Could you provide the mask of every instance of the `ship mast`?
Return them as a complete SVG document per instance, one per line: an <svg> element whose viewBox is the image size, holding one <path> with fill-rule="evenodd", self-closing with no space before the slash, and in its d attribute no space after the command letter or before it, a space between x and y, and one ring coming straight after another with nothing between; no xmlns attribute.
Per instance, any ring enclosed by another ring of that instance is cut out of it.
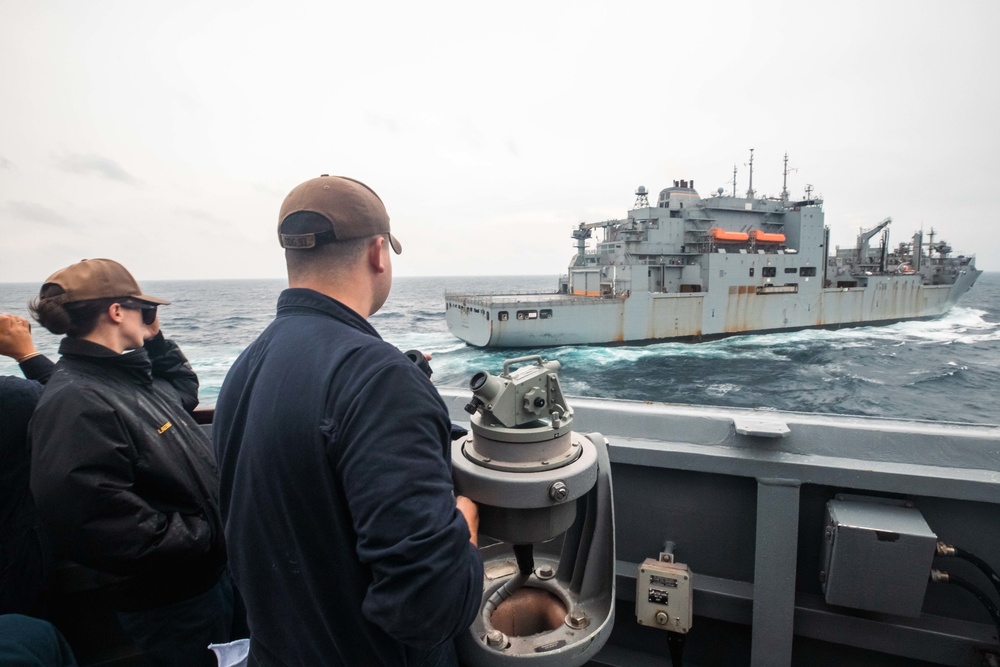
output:
<svg viewBox="0 0 1000 667"><path fill-rule="evenodd" d="M734 164L733 178L732 182L733 186L733 192L732 196L735 198L736 197L737 181L737 166L738 165Z"/></svg>
<svg viewBox="0 0 1000 667"><path fill-rule="evenodd" d="M752 187L753 167L753 157L754 149L752 148L750 149L749 170L749 184L747 192L747 199L753 199L755 194Z"/></svg>
<svg viewBox="0 0 1000 667"><path fill-rule="evenodd" d="M784 155L783 185L783 187L781 195L782 201L786 202L788 201L787 178L789 172L788 167L788 156L787 151Z"/></svg>

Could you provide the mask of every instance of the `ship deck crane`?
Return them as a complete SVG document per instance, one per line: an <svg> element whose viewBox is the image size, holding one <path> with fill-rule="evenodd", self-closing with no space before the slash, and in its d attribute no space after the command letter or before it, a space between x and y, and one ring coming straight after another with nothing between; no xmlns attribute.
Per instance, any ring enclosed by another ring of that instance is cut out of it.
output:
<svg viewBox="0 0 1000 667"><path fill-rule="evenodd" d="M579 223L578 228L572 231L572 238L576 241L577 251L577 263L581 262L586 250L586 240L592 237L592 229L603 227L610 227L623 221L617 220L609 220L587 223L583 222Z"/></svg>
<svg viewBox="0 0 1000 667"><path fill-rule="evenodd" d="M870 239L888 226L892 221L891 217L884 218L884 220L868 230L863 230L859 233L857 243L857 258L860 263L868 263L868 254L870 249L869 244ZM883 248L887 245L883 242Z"/></svg>

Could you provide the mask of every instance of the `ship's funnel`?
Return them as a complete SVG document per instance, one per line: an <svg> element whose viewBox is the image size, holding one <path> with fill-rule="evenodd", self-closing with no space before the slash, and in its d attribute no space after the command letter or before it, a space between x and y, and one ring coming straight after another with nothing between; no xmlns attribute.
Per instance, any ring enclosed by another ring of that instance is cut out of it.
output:
<svg viewBox="0 0 1000 667"><path fill-rule="evenodd" d="M485 570L481 614L457 643L462 663L471 667L519 664L563 666L583 665L603 646L611 631L614 613L614 534L610 466L605 438L598 433L582 434L571 431L573 413L561 391L557 375L560 363L533 356L507 360L500 376L479 372L469 382L473 397L466 409L471 415L472 434L453 443L452 456L456 491L478 502L480 531Z"/></svg>

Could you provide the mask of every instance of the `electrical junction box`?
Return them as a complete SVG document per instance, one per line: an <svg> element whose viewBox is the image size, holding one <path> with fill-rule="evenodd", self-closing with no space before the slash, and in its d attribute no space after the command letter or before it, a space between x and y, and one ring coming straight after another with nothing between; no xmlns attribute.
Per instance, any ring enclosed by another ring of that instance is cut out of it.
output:
<svg viewBox="0 0 1000 667"><path fill-rule="evenodd" d="M838 494L838 498L827 503L823 545L824 565L820 574L826 602L830 604L884 613L913 617L920 615L938 538L930 529L920 512L903 501Z"/></svg>
<svg viewBox="0 0 1000 667"><path fill-rule="evenodd" d="M687 565L661 561L654 559L647 559L640 565L637 580L636 605L636 616L639 624L679 633L686 633L691 629L693 616L692 595L692 574Z"/></svg>

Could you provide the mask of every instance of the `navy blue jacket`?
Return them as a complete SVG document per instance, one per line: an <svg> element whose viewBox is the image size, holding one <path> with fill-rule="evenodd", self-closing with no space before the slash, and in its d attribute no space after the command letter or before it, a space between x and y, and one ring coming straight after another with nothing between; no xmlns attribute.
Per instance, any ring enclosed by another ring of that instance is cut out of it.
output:
<svg viewBox="0 0 1000 667"><path fill-rule="evenodd" d="M29 487L30 473L30 450L27 438L29 421L43 389L41 382L4 376L0 380L0 615L16 613L41 616L45 614L44 597L48 561L41 537L39 521ZM47 365L41 380L51 374L51 362L39 355L28 361Z"/></svg>
<svg viewBox="0 0 1000 667"><path fill-rule="evenodd" d="M221 473L221 499L232 572L246 603L253 642L267 662L290 665L417 665L426 652L468 628L478 609L482 590L483 565L455 503L450 466L450 422L444 403L425 375L396 348L382 340L366 320L337 301L308 289L287 289L279 298L276 319L236 361L223 384L216 410L212 435Z"/></svg>
<svg viewBox="0 0 1000 667"><path fill-rule="evenodd" d="M24 614L41 617L47 614L45 602L51 565L51 559L43 539L40 521L30 490L30 448L28 444L28 425L45 383L52 374L54 365L46 356L38 355L19 363L26 379L14 377L0 377L0 614Z"/></svg>

